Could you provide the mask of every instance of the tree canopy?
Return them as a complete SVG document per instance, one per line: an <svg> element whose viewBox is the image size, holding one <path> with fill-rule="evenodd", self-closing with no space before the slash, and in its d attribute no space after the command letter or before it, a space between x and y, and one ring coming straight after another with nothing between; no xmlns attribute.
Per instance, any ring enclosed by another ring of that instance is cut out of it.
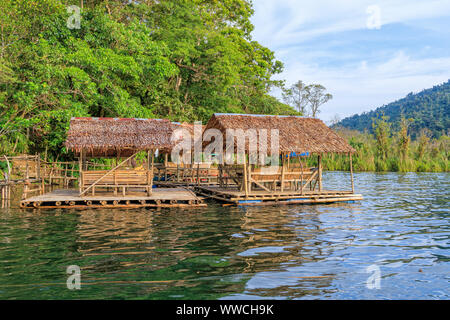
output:
<svg viewBox="0 0 450 320"><path fill-rule="evenodd" d="M268 94L272 86L282 86L282 82L272 80L272 75L282 72L283 64L275 58L274 53L251 38L252 25L250 21L253 10L248 0L172 0L156 1L96 0L72 1L50 0L5 0L0 3L0 137L0 153L41 152L45 150L54 155L61 153L70 118L75 116L168 118L175 121L207 120L214 112L281 114L296 114L295 110ZM66 9L71 5L82 6L79 28L68 28L75 11Z"/></svg>

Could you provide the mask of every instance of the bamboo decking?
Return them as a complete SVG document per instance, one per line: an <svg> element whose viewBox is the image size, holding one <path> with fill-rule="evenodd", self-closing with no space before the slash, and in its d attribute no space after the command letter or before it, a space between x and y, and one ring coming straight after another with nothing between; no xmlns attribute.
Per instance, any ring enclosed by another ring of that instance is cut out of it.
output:
<svg viewBox="0 0 450 320"><path fill-rule="evenodd" d="M206 206L202 198L197 196L191 191L185 188L155 188L150 196L146 194L145 190L135 189L124 196L120 196L114 195L109 192L97 192L95 196L80 196L78 190L64 189L25 199L20 202L21 208L126 208L149 207L193 207Z"/></svg>
<svg viewBox="0 0 450 320"><path fill-rule="evenodd" d="M241 191L237 188L224 188L213 186L196 186L195 189L197 194L210 198L224 202L239 205L267 205L290 204L311 204L358 201L363 199L362 194L355 194L351 191L331 191L324 190L320 191L306 191L302 192L294 191L281 191L269 193L263 190L254 190L246 195L245 192Z"/></svg>
<svg viewBox="0 0 450 320"><path fill-rule="evenodd" d="M204 197L227 204L244 206L257 205L310 204L359 201L363 199L362 195L354 193L352 167L350 166L352 191L333 191L322 189L321 165L317 168L305 168L292 165L287 167L283 166L274 171L267 172L250 166L227 166L209 167L193 166L189 168L166 165L155 166L153 170L115 169L83 171L80 163L77 167L63 163L64 174L58 174L52 169L49 174L45 174L48 170L39 166L25 165L25 171L28 178L23 180L24 186L23 198L19 205L23 208L101 208L172 207L205 206ZM53 180L60 176L66 178L60 181L66 189L49 192ZM77 190L68 189L67 177L82 181ZM8 199L8 192L2 189L2 199ZM40 180L31 178L33 172L37 172L37 176L41 176ZM47 189L44 177L47 177L50 187ZM75 171L79 172L81 179L74 176Z"/></svg>

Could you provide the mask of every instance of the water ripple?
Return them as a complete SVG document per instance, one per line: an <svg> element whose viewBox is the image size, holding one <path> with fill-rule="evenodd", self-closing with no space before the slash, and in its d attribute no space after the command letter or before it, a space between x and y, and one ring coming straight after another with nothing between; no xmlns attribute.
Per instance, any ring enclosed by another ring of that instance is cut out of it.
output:
<svg viewBox="0 0 450 320"><path fill-rule="evenodd" d="M351 204L340 204L273 207L222 207L213 203L203 209L163 210L133 209L127 210L57 210L28 212L14 208L0 211L0 299L74 299L97 298L120 299L256 299L260 298L289 299L449 299L450 265L449 173L437 174L358 173L355 177L357 192L364 194L365 200ZM77 292L66 289L66 267L70 265L80 265L82 272L82 289ZM324 178L329 189L341 189L343 183L350 187L348 173L326 172ZM381 289L367 289L366 282L371 273L366 270L371 264L380 267Z"/></svg>

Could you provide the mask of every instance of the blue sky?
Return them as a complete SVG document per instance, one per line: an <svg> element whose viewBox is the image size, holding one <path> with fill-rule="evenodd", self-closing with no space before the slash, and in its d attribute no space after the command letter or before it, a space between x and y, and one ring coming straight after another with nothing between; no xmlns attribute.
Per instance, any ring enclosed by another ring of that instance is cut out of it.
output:
<svg viewBox="0 0 450 320"><path fill-rule="evenodd" d="M273 78L286 80L288 86L299 80L309 83L319 83L325 86L334 98L322 106L321 119L328 121L338 115L341 119L352 114L368 111L403 97L410 92L417 92L450 79L450 0L429 1L405 0L373 1L357 0L253 0L255 13L252 19L254 26L253 39L270 48L285 65L284 72ZM274 91L274 95L279 97L281 93Z"/></svg>

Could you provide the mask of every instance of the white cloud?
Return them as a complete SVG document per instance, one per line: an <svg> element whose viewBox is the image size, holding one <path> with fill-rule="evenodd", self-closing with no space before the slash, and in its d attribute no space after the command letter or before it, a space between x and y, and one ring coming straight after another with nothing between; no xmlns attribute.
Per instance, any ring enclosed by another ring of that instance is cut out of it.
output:
<svg viewBox="0 0 450 320"><path fill-rule="evenodd" d="M380 7L381 29L388 24L399 23L410 25L420 21L420 28L424 28L426 19L436 23L443 17L450 17L450 1L392 0L348 0L344 1L326 0L305 1L285 0L254 0L255 16L251 19L255 25L254 39L274 50L278 59L285 63L285 71L275 78L287 80L288 85L300 79L307 83L322 83L335 97L324 106L320 118L328 120L338 113L341 118L357 113L370 110L403 97L410 92L416 92L448 80L450 76L450 53L443 56L433 56L434 49L424 44L420 57L412 57L407 48L390 47L386 44L376 45L371 53L364 52L350 39L341 37L341 33L353 30L366 30L368 15L366 11L368 6L375 5ZM317 39L322 36L328 36L329 41L317 44ZM441 49L450 46L444 42ZM414 40L414 33L410 35Z"/></svg>
<svg viewBox="0 0 450 320"><path fill-rule="evenodd" d="M357 113L370 110L403 97L410 92L417 92L443 82L449 79L450 57L444 58L432 58L415 60L400 51L394 56L385 62L377 64L371 64L366 61L361 61L354 65L331 68L322 68L318 66L299 62L288 65L285 72L276 78L286 79L289 84L301 79L308 83L322 83L334 97L331 101L324 105L320 118L328 120L338 113L341 118Z"/></svg>
<svg viewBox="0 0 450 320"><path fill-rule="evenodd" d="M370 15L366 9L371 6L378 6L381 11L381 21L382 25L401 22L407 22L424 19L450 16L450 1L444 0L425 1L421 0L348 0L344 1L328 0L302 1L294 0L255 0L254 5L255 13L252 20L256 27L253 34L256 39L266 45L270 44L276 47L288 44L302 42L321 35L340 32L367 28L367 21Z"/></svg>

